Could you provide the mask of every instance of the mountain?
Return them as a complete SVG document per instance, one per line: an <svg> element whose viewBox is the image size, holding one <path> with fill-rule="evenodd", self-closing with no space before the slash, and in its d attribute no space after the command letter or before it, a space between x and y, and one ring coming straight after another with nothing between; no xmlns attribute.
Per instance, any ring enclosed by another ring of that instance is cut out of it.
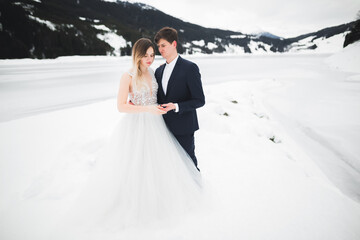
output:
<svg viewBox="0 0 360 240"><path fill-rule="evenodd" d="M314 33L305 34L295 38L280 38L269 33L265 33L256 35L212 28L207 28L175 18L146 4L121 1L79 0L0 0L0 59L15 58L55 58L59 56L74 55L130 55L132 46L136 40L142 37L152 38L159 29L165 26L173 27L179 31L179 52L187 54L202 53L208 54L213 53L258 53L312 51L322 49L322 43L343 41L354 22L324 29Z"/></svg>
<svg viewBox="0 0 360 240"><path fill-rule="evenodd" d="M280 37L271 33L267 32L259 32L255 34L253 34L259 37L260 36L261 36L277 39L282 39L282 37Z"/></svg>
<svg viewBox="0 0 360 240"><path fill-rule="evenodd" d="M347 35L346 35L344 43L344 47L348 46L348 45L360 40L360 19L359 19L351 26L350 31Z"/></svg>

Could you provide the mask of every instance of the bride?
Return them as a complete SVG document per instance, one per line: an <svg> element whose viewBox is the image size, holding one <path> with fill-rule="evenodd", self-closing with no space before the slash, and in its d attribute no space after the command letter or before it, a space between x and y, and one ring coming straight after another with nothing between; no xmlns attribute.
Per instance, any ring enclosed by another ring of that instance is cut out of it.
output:
<svg viewBox="0 0 360 240"><path fill-rule="evenodd" d="M87 187L80 195L77 202L66 215L66 224L68 228L63 232L72 237L74 228L79 233L84 233L90 230L94 232L117 231L126 227L144 225L161 220L175 219L185 213L198 208L202 197L202 186L200 173L189 156L166 127L162 115L167 113L157 103L157 97L158 86L153 71L150 67L154 60L155 49L150 39L141 38L134 45L132 50L133 66L129 72L124 73L120 81L117 103L117 107L120 112L126 113L116 127L106 146L97 159L95 169L90 177ZM127 103L129 99L132 104Z"/></svg>

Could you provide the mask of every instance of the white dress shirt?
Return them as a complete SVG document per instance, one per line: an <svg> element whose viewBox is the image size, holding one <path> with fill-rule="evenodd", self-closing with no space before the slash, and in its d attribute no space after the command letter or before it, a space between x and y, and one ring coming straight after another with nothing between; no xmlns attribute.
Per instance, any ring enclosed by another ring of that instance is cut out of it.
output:
<svg viewBox="0 0 360 240"><path fill-rule="evenodd" d="M174 68L179 56L178 54L177 56L174 60L169 63L165 63L165 66L162 79L162 85L165 95L166 95L167 88L169 80Z"/></svg>
<svg viewBox="0 0 360 240"><path fill-rule="evenodd" d="M174 68L179 56L178 54L177 56L174 60L169 63L164 63L166 64L163 72L162 81L162 87L165 94L165 96L167 92L167 88L169 80ZM178 112L179 110L178 104L176 103L174 103L176 107L175 112Z"/></svg>

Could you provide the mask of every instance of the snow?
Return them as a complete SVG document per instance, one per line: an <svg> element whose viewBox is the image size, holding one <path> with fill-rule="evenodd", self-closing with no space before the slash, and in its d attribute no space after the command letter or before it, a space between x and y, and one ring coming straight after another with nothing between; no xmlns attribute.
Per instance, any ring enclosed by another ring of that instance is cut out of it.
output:
<svg viewBox="0 0 360 240"><path fill-rule="evenodd" d="M0 100L2 103L0 106L0 121L9 120L34 114L48 110L56 109L60 109L106 99L115 96L117 92L117 83L122 69L127 69L130 67L131 57L124 57L120 58L100 56L94 57L74 56L72 57L62 57L52 60L35 60L31 59L13 60L1 60L0 63ZM77 94L80 90L83 94Z"/></svg>
<svg viewBox="0 0 360 240"><path fill-rule="evenodd" d="M121 55L120 50L121 47L126 47L127 43L127 41L122 37L124 36L119 35L114 32L110 31L112 32L108 32L101 34L97 34L97 38L98 38L103 41L107 42L110 46L114 48L114 51L111 53L114 54L115 56L119 56Z"/></svg>
<svg viewBox="0 0 360 240"><path fill-rule="evenodd" d="M104 25L91 25L96 29L104 31L104 33L101 33L97 34L97 38L98 38L103 41L104 41L114 48L113 52L109 53L109 55L121 56L120 48L125 47L128 45L132 46L131 45L131 41L127 42L123 36L119 35L114 31Z"/></svg>
<svg viewBox="0 0 360 240"><path fill-rule="evenodd" d="M193 44L201 47L205 46L205 41L203 40L195 40L191 42L193 43Z"/></svg>
<svg viewBox="0 0 360 240"><path fill-rule="evenodd" d="M189 48L191 45L191 43L187 42L185 43L183 43L182 46L186 48Z"/></svg>
<svg viewBox="0 0 360 240"><path fill-rule="evenodd" d="M208 49L212 50L218 47L217 45L211 42L208 42L207 47Z"/></svg>
<svg viewBox="0 0 360 240"><path fill-rule="evenodd" d="M317 36L310 36L289 45L285 51L289 53L305 54L314 53L319 54L330 53L334 53L338 52L342 50L345 37L348 32L343 32L345 33L338 34L328 38L323 37L314 39ZM248 36L241 34L239 35L230 35L229 37L233 39L243 39L248 37L252 40L247 44L252 54L271 54L275 53L269 49L273 46L266 43L257 40L259 36ZM210 50L212 50L218 46L215 43L209 42L205 45L205 40L195 40L190 43L185 43L182 45L186 48L186 54L193 50L196 54L201 53L201 49L195 47L202 47L206 46ZM235 44L229 43L225 44L221 44L223 41L219 38L214 38L217 43L225 48L224 54L231 54L246 55L249 53L245 53L244 47ZM308 49L315 46L316 44L316 49ZM191 47L192 44L195 48ZM264 48L260 47L261 44Z"/></svg>
<svg viewBox="0 0 360 240"><path fill-rule="evenodd" d="M132 2L137 5L143 10L157 10L156 8L146 4L139 2L138 2L134 1L136 2ZM115 3L120 3L124 4L129 3L129 1L115 0L103 0L101 1Z"/></svg>
<svg viewBox="0 0 360 240"><path fill-rule="evenodd" d="M352 44L348 45L344 50L333 55L326 60L329 65L337 69L350 72L359 72L360 66L360 56L359 52L360 46L360 41L359 41ZM359 82L359 75L355 75L348 78L348 80L353 81L358 80Z"/></svg>
<svg viewBox="0 0 360 240"><path fill-rule="evenodd" d="M157 10L157 9L149 5L141 3L137 3L139 7L140 6L142 10Z"/></svg>
<svg viewBox="0 0 360 240"><path fill-rule="evenodd" d="M230 44L224 46L225 50L226 50L225 53L240 54L244 54L245 52L243 47L241 46L240 46L233 44L230 43Z"/></svg>
<svg viewBox="0 0 360 240"><path fill-rule="evenodd" d="M56 24L53 23L47 20L43 20L39 18L29 15L28 16L29 18L38 22L44 24L50 29L53 31L56 31Z"/></svg>
<svg viewBox="0 0 360 240"><path fill-rule="evenodd" d="M230 39L231 38L235 39L238 38L242 39L248 37L245 35L241 34L239 35L230 35Z"/></svg>
<svg viewBox="0 0 360 240"><path fill-rule="evenodd" d="M13 2L14 5L16 5L20 6L27 12L31 15L33 15L34 10L34 6L33 5L21 2Z"/></svg>
<svg viewBox="0 0 360 240"><path fill-rule="evenodd" d="M111 29L110 29L104 25L92 25L93 27L99 30L108 31L106 32L111 32Z"/></svg>
<svg viewBox="0 0 360 240"><path fill-rule="evenodd" d="M312 53L334 53L342 50L345 37L346 36L348 32L344 32L333 36L328 38L319 38L315 39L314 40L315 36L310 36L297 42L290 45L289 53L290 52L307 52L307 54L310 50ZM314 49L306 49L314 45L318 46Z"/></svg>
<svg viewBox="0 0 360 240"><path fill-rule="evenodd" d="M356 54L360 49L360 44L353 44L336 54L293 54L232 56L228 55L198 56L184 56L198 64L201 71L206 99L206 105L198 110L200 130L195 133L196 151L203 177L209 187L211 207L203 212L192 215L175 225L141 229L130 229L117 233L105 232L96 239L287 239L297 240L318 239L334 240L339 239L356 240L360 238L360 151L357 145L360 141L360 70L352 67L359 66ZM2 147L0 153L0 239L42 239L53 225L59 213L66 211L78 194L92 169L96 153L100 151L116 123L125 115L116 111L116 94L119 77L131 65L131 57L83 57L61 57L54 60L0 60L0 94L1 106L0 141ZM154 69L165 61L158 56L153 65ZM353 71L346 70L349 65Z"/></svg>
<svg viewBox="0 0 360 240"><path fill-rule="evenodd" d="M73 28L76 27L72 24L60 24L63 26L69 28Z"/></svg>
<svg viewBox="0 0 360 240"><path fill-rule="evenodd" d="M272 53L273 52L269 49L272 47L268 44L260 42L258 42L251 40L249 44L248 45L251 51L251 53L256 54ZM264 51L264 49L260 47L260 45L264 47L265 49Z"/></svg>
<svg viewBox="0 0 360 240"><path fill-rule="evenodd" d="M191 49L193 52L193 54L201 54L202 52L202 50L200 48L194 47Z"/></svg>

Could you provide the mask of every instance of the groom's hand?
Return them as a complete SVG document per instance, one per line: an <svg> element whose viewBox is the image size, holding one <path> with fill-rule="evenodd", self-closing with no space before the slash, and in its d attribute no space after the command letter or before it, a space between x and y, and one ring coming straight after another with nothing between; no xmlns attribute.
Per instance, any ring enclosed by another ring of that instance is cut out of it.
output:
<svg viewBox="0 0 360 240"><path fill-rule="evenodd" d="M168 112L169 111L177 109L176 108L175 104L171 103L166 103L168 104L164 104L160 105L162 106L164 111Z"/></svg>

